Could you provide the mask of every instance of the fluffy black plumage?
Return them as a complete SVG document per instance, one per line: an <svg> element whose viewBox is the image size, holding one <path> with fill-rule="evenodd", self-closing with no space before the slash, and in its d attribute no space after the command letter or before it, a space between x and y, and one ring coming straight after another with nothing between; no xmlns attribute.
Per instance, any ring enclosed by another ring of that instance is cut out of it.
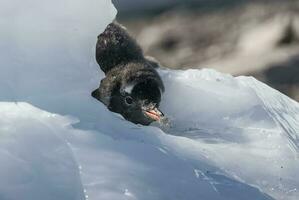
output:
<svg viewBox="0 0 299 200"><path fill-rule="evenodd" d="M164 85L158 73L156 72L155 67L160 66L155 61L145 58L143 54L142 50L135 40L128 34L124 27L123 27L115 22L108 25L104 32L98 36L98 39L96 47L96 59L102 70L106 76L101 82L99 88L92 92L92 96L100 101L107 106L109 110L120 114L126 119L134 123L139 124L148 125L152 122L159 119L163 114L158 110L159 104L161 100L161 96L164 91Z"/></svg>

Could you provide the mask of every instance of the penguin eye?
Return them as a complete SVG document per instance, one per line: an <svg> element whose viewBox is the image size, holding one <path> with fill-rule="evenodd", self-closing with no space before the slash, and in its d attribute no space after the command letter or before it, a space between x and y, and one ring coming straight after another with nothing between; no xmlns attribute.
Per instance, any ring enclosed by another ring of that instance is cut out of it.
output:
<svg viewBox="0 0 299 200"><path fill-rule="evenodd" d="M131 105L133 102L133 98L129 96L125 97L125 102L127 105Z"/></svg>

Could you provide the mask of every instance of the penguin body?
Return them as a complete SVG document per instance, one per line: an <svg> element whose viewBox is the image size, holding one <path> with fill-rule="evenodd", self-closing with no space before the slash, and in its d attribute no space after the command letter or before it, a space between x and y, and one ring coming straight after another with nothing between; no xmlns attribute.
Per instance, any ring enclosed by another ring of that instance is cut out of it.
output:
<svg viewBox="0 0 299 200"><path fill-rule="evenodd" d="M164 115L158 109L162 94L164 91L164 86L161 78L155 69L158 65L158 63L152 60L145 58L141 49L137 43L126 31L124 27L114 22L114 23L109 24L103 33L99 35L96 47L96 59L102 70L105 74L105 78L101 80L99 88L92 92L92 96L105 104L110 111L121 114L125 119L137 124L148 125L153 121L157 121Z"/></svg>

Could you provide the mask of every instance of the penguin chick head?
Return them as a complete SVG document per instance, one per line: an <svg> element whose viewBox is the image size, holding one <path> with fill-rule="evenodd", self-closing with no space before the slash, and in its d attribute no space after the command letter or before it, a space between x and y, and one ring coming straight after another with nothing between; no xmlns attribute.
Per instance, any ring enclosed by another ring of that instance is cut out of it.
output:
<svg viewBox="0 0 299 200"><path fill-rule="evenodd" d="M148 79L141 82L135 83L129 83L124 85L120 87L119 94L117 91L113 94L108 107L110 110L121 114L125 119L137 124L148 125L155 121L159 121L164 116L162 112L158 109L161 98L161 94L162 92L158 84L155 79Z"/></svg>
<svg viewBox="0 0 299 200"><path fill-rule="evenodd" d="M111 69L120 64L125 64L134 61L142 60L144 59L142 50L135 40L128 34L125 28L116 22L113 22L107 26L104 32L98 36L98 40L96 46L96 59L102 70L105 74L111 70Z"/></svg>

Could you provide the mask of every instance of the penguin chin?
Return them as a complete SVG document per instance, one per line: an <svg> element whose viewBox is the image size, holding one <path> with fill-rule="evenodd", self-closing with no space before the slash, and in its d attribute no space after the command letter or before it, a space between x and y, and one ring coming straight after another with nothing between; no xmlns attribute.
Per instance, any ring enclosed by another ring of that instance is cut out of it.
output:
<svg viewBox="0 0 299 200"><path fill-rule="evenodd" d="M151 123L155 121L155 120L152 119L148 117L142 112L143 113L139 113L138 115L134 113L132 113L131 117L125 117L126 120L127 118L127 120L132 122L136 124L139 124L147 126L151 124Z"/></svg>
<svg viewBox="0 0 299 200"><path fill-rule="evenodd" d="M125 119L133 123L147 126L151 124L154 120L146 115L144 111L140 105L136 106L129 106L123 103L120 102L124 102L118 98L117 99L113 98L112 97L113 102L111 105L111 101L109 105L108 104L108 109L113 112L115 112L121 114L124 118Z"/></svg>
<svg viewBox="0 0 299 200"><path fill-rule="evenodd" d="M143 121L138 124L140 124L146 126L147 126L154 122L153 120L143 120Z"/></svg>
<svg viewBox="0 0 299 200"><path fill-rule="evenodd" d="M141 109L135 109L137 110L132 110L123 115L125 119L132 122L136 124L139 124L147 126L154 122L154 121L158 121L158 117L157 116L155 120L155 117L152 113L152 117L149 113L149 109L148 111Z"/></svg>

